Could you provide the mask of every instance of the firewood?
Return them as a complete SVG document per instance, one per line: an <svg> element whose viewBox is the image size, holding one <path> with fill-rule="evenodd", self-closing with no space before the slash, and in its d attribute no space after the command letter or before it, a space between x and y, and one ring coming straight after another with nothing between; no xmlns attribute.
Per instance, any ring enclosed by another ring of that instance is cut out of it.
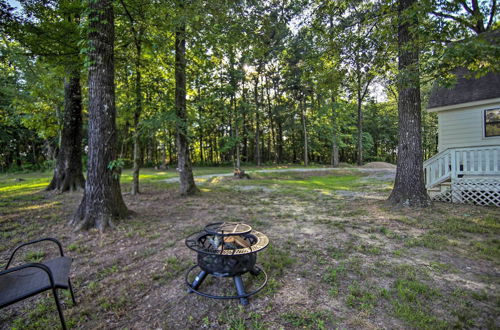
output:
<svg viewBox="0 0 500 330"><path fill-rule="evenodd" d="M250 243L245 240L245 239L240 236L234 236L234 242L243 247L248 248L250 247Z"/></svg>

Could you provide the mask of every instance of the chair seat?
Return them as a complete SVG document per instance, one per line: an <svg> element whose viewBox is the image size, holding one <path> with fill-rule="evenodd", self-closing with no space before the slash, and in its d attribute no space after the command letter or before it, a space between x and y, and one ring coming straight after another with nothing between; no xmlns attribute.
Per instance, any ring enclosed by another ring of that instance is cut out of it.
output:
<svg viewBox="0 0 500 330"><path fill-rule="evenodd" d="M46 272L39 268L31 267L0 276L0 308L6 306L23 299L51 288L49 277ZM68 289L69 285L68 280L72 259L67 257L59 257L42 263L51 270L56 288Z"/></svg>

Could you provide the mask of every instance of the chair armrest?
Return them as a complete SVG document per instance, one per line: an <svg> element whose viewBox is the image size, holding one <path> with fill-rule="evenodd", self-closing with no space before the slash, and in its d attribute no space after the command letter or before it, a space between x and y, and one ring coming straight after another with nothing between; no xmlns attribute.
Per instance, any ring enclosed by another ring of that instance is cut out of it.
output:
<svg viewBox="0 0 500 330"><path fill-rule="evenodd" d="M58 245L59 251L61 256L65 256L64 255L61 243L57 240L53 238L43 238L41 239L40 239L25 243L20 245L15 248L10 257L5 268L5 270L7 270L13 259L16 252L21 248L25 246L37 243L44 241L50 241L55 243Z"/></svg>
<svg viewBox="0 0 500 330"><path fill-rule="evenodd" d="M24 264L13 268L0 271L0 276L10 273L14 272L27 268L37 268L41 269L45 272L47 273L50 283L52 288L56 287L55 286L54 280L52 272L49 267L43 264L39 263L27 263L29 264Z"/></svg>

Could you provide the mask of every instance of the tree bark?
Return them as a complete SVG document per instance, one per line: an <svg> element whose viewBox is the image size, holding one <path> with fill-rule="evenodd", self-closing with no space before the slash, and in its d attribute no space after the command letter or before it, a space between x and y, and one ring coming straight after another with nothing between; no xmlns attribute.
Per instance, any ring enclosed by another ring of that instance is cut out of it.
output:
<svg viewBox="0 0 500 330"><path fill-rule="evenodd" d="M256 77L254 81L255 81L254 91L255 111L256 124L255 137L255 162L257 166L261 166L261 158L260 137L260 126L259 109L258 88L258 77Z"/></svg>
<svg viewBox="0 0 500 330"><path fill-rule="evenodd" d="M88 138L89 146L87 178L83 198L76 213L70 223L78 229L85 229L96 228L102 231L108 227L112 227L114 219L126 217L128 211L121 194L119 179L120 169L111 167L112 161L116 160L116 140L114 74L114 27L113 4L111 0L97 0L89 2L90 12L89 16L90 30L89 36L91 49L89 53L90 64L89 71L89 129Z"/></svg>
<svg viewBox="0 0 500 330"><path fill-rule="evenodd" d="M133 152L133 175L131 192L132 196L140 193L139 184L139 176L141 163L140 158L139 130L140 117L142 112L142 93L141 70L141 45L142 33L140 32L138 37L135 41L136 43L136 47L137 55L135 67L136 73L135 86L136 98L134 116L134 126L133 145L134 143Z"/></svg>
<svg viewBox="0 0 500 330"><path fill-rule="evenodd" d="M361 70L359 64L359 60L356 60L357 71L357 165L359 166L363 165L363 122L362 103L363 99L361 95Z"/></svg>
<svg viewBox="0 0 500 330"><path fill-rule="evenodd" d="M175 83L176 81L175 92L176 126L176 134L178 161L178 168L180 179L180 194L183 196L194 194L199 191L195 184L192 169L189 150L187 113L186 108L186 60L185 55L186 49L185 42L186 26L184 21L178 27L175 36Z"/></svg>
<svg viewBox="0 0 500 330"><path fill-rule="evenodd" d="M304 102L305 102L302 98L299 103L300 105L302 124L303 131L304 147L304 166L308 166L309 161L308 152L308 138L306 120L305 107Z"/></svg>
<svg viewBox="0 0 500 330"><path fill-rule="evenodd" d="M267 105L267 109L269 120L270 129L269 144L268 148L269 150L269 159L270 161L272 157L275 162L277 162L277 152L276 135L274 123L275 117L273 113L273 110L271 102L270 86L269 85L268 79L267 75L265 79L266 83L266 93ZM271 147L272 144L272 149Z"/></svg>
<svg viewBox="0 0 500 330"><path fill-rule="evenodd" d="M431 203L426 191L424 182L422 148L421 137L421 109L419 67L419 49L417 45L417 38L412 30L419 25L415 15L411 15L412 7L417 0L400 0L398 10L398 68L399 72L398 87L399 91L398 104L399 136L396 178L394 188L388 200L396 205L424 207L429 206Z"/></svg>
<svg viewBox="0 0 500 330"><path fill-rule="evenodd" d="M339 153L337 132L336 121L336 114L335 97L333 96L331 97L332 105L331 119L332 127L332 139L331 160L331 166L334 167L338 167L339 165Z"/></svg>
<svg viewBox="0 0 500 330"><path fill-rule="evenodd" d="M57 190L61 192L70 191L74 191L85 187L85 180L83 175L82 162L82 101L80 79L80 72L74 68L66 77L64 89L64 98L65 102L61 144L57 158L56 164L53 177L46 190Z"/></svg>

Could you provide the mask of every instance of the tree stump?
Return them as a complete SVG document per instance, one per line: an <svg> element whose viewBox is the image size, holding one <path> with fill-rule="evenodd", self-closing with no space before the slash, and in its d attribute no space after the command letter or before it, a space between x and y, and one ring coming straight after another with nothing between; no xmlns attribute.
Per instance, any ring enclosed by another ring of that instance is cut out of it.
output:
<svg viewBox="0 0 500 330"><path fill-rule="evenodd" d="M250 177L249 175L245 173L245 171L238 168L234 170L234 177L235 177L239 179L250 179Z"/></svg>

